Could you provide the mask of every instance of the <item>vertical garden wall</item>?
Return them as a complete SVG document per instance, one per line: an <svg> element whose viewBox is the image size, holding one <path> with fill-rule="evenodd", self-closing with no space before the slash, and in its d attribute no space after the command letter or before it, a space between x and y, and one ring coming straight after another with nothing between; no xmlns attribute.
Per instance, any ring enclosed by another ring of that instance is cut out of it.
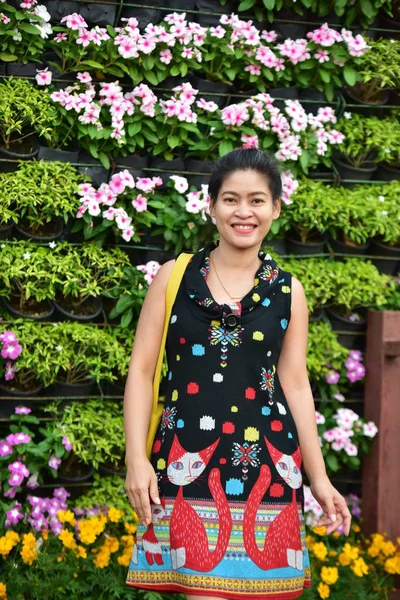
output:
<svg viewBox="0 0 400 600"><path fill-rule="evenodd" d="M136 521L124 492L123 391L137 320L145 293L160 265L183 250L194 251L218 233L209 216L207 187L209 162L237 147L261 147L279 158L283 181L282 212L262 246L303 283L310 311L308 372L314 394L321 447L332 482L346 496L354 518L349 539L316 526L321 511L305 485L309 545L312 561L313 586L306 598L388 598L400 572L399 538L389 540L383 531L368 537L362 533L362 459L381 432L364 415L366 328L367 311L400 311L400 100L400 6L398 1L344 2L273 0L154 0L150 3L12 0L0 3L0 346L0 599L129 598L143 593L124 588L125 577L133 547Z"/></svg>

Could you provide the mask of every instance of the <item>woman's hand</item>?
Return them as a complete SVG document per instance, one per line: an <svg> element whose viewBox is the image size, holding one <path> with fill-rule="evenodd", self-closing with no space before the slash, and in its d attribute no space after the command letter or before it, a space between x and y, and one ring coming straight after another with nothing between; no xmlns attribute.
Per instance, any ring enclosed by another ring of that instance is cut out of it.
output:
<svg viewBox="0 0 400 600"><path fill-rule="evenodd" d="M349 536L351 521L351 514L342 495L336 489L331 483L328 477L310 482L310 488L313 496L318 502L323 510L323 514L318 523L318 526L325 525L327 535L339 528L343 522L344 534Z"/></svg>
<svg viewBox="0 0 400 600"><path fill-rule="evenodd" d="M124 487L131 504L143 525L147 525L151 523L151 512L150 499L156 504L160 504L157 477L150 461L145 457L127 461L128 468Z"/></svg>

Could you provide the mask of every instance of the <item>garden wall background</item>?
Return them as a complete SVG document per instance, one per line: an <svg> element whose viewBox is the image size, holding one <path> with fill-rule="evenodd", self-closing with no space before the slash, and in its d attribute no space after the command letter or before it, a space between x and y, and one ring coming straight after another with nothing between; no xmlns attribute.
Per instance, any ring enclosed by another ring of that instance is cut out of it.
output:
<svg viewBox="0 0 400 600"><path fill-rule="evenodd" d="M0 3L0 264L1 327L0 439L0 599L129 598L143 595L124 586L137 523L125 496L122 403L124 383L141 302L160 264L184 250L194 251L217 234L208 214L208 162L241 145L262 147L280 159L284 186L282 214L263 244L282 266L299 278L305 289L310 311L308 371L314 393L321 444L331 480L347 498L353 514L352 536L326 535L323 527L316 527L320 510L306 488L306 507L313 576L309 598L388 598L400 572L399 531L363 531L362 495L374 490L362 488L363 458L381 435L363 404L371 370L366 370L367 311L399 311L400 202L400 10L398 1L248 0L153 0L151 5L124 2L10 1Z"/></svg>

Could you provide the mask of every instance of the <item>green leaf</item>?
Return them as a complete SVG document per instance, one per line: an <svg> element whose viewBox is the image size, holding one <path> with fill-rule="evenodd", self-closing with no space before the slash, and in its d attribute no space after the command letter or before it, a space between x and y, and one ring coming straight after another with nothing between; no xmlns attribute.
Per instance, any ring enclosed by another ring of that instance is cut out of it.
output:
<svg viewBox="0 0 400 600"><path fill-rule="evenodd" d="M27 23L19 23L18 28L32 35L40 35L40 30L35 25Z"/></svg>
<svg viewBox="0 0 400 600"><path fill-rule="evenodd" d="M141 131L142 125L142 124L139 120L139 122L129 124L127 128L129 136L134 136Z"/></svg>
<svg viewBox="0 0 400 600"><path fill-rule="evenodd" d="M128 311L122 316L121 321L121 327L124 328L128 327L128 326L131 322L133 318L133 310L131 309Z"/></svg>
<svg viewBox="0 0 400 600"><path fill-rule="evenodd" d="M223 156L233 150L233 145L231 141L227 140L222 140L220 144L219 145L219 155L222 156Z"/></svg>
<svg viewBox="0 0 400 600"><path fill-rule="evenodd" d="M104 65L92 60L86 60L81 62L81 65L86 65L93 68L102 70L104 69Z"/></svg>
<svg viewBox="0 0 400 600"><path fill-rule="evenodd" d="M330 74L326 71L324 69L320 69L319 72L320 75L323 82L328 83L330 82Z"/></svg>
<svg viewBox="0 0 400 600"><path fill-rule="evenodd" d="M362 0L362 2L360 2L360 6L362 11L368 18L372 20L375 15L375 13L374 9L370 0Z"/></svg>
<svg viewBox="0 0 400 600"><path fill-rule="evenodd" d="M121 296L118 301L115 307L115 310L116 314L121 314L127 310L133 307L135 303L135 300L133 296L124 294L126 295Z"/></svg>
<svg viewBox="0 0 400 600"><path fill-rule="evenodd" d="M307 150L303 150L299 158L300 163L303 170L304 171L306 171L308 166L309 160L309 154Z"/></svg>
<svg viewBox="0 0 400 600"><path fill-rule="evenodd" d="M272 11L275 7L275 0L263 0L263 3L266 9Z"/></svg>
<svg viewBox="0 0 400 600"><path fill-rule="evenodd" d="M9 54L4 52L0 52L0 60L4 61L5 62L12 62L18 60L18 58L17 56L13 54Z"/></svg>
<svg viewBox="0 0 400 600"><path fill-rule="evenodd" d="M354 86L356 82L357 78L357 73L355 69L348 65L345 65L343 71L344 78L346 82L349 86Z"/></svg>
<svg viewBox="0 0 400 600"><path fill-rule="evenodd" d="M242 0L239 5L238 7L238 11L245 11L253 7L256 1L257 0Z"/></svg>
<svg viewBox="0 0 400 600"><path fill-rule="evenodd" d="M175 136L169 136L167 139L167 140L169 147L173 149L179 145L180 141L179 137Z"/></svg>
<svg viewBox="0 0 400 600"><path fill-rule="evenodd" d="M225 70L225 73L232 82L235 78L237 74L237 73L236 69L230 68Z"/></svg>
<svg viewBox="0 0 400 600"><path fill-rule="evenodd" d="M110 167L110 160L108 155L102 152L100 152L98 157L104 168L109 169Z"/></svg>
<svg viewBox="0 0 400 600"><path fill-rule="evenodd" d="M144 71L144 77L153 85L157 86L158 84L158 80L155 74L151 71Z"/></svg>
<svg viewBox="0 0 400 600"><path fill-rule="evenodd" d="M339 470L339 466L337 458L334 454L329 453L326 457L326 461L331 470L335 472Z"/></svg>

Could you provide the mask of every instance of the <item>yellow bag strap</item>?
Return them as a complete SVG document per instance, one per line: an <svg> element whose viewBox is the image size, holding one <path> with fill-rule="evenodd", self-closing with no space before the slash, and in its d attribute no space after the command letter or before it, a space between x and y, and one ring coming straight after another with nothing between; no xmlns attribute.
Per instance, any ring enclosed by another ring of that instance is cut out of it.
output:
<svg viewBox="0 0 400 600"><path fill-rule="evenodd" d="M177 258L169 279L166 290L166 308L163 333L153 383L153 412L155 412L157 408L158 398L160 379L165 347L167 334L172 308L186 267L193 254L185 253L181 253Z"/></svg>

